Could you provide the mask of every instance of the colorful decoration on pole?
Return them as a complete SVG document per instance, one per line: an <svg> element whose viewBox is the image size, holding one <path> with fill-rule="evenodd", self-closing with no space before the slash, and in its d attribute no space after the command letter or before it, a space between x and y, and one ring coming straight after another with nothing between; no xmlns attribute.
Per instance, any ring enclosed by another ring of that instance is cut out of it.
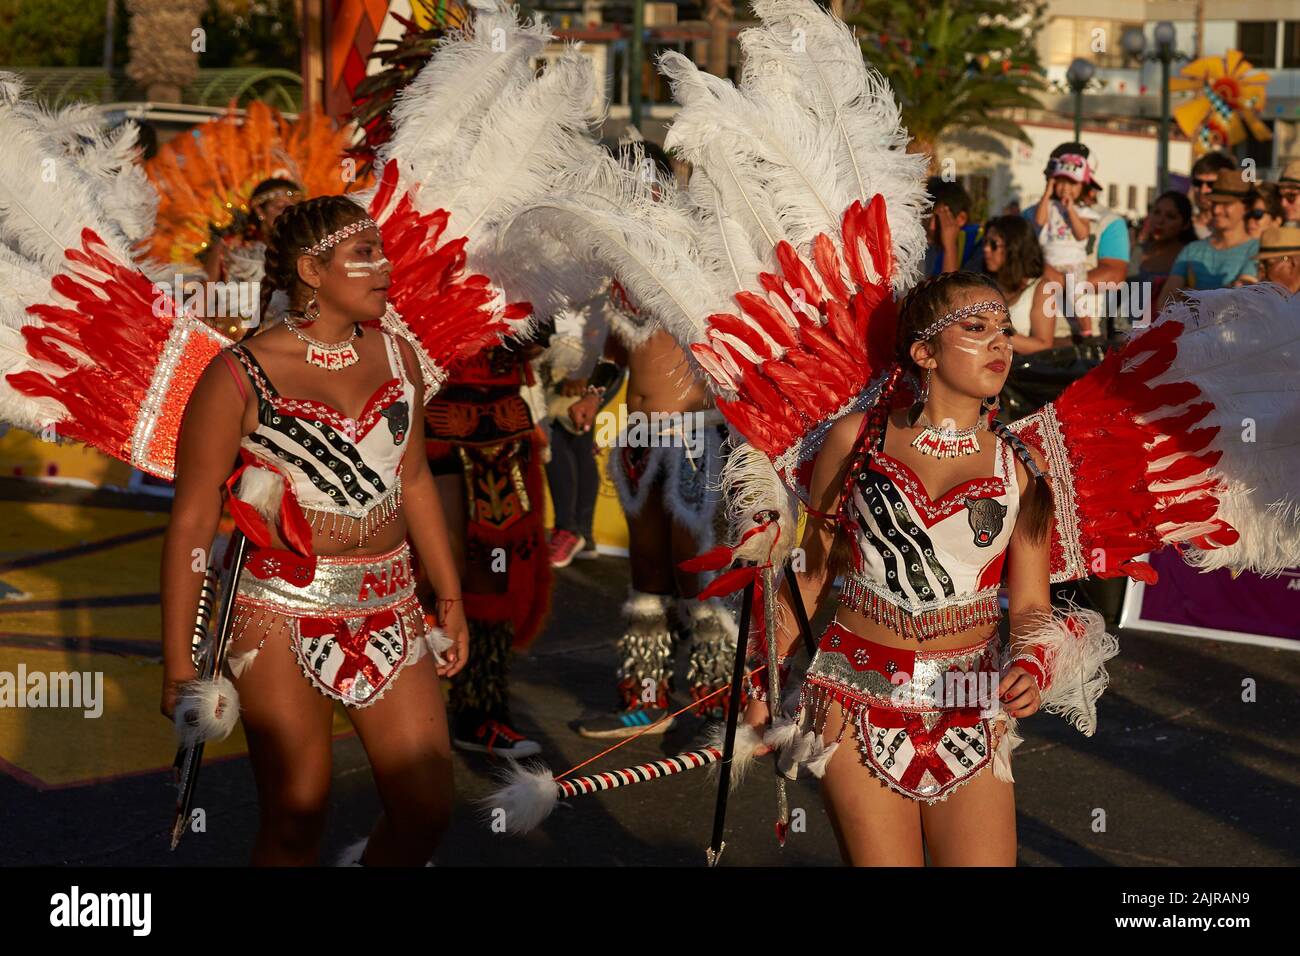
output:
<svg viewBox="0 0 1300 956"><path fill-rule="evenodd" d="M1272 134L1259 118L1264 106L1268 73L1255 70L1239 51L1229 50L1223 57L1203 57L1187 65L1179 76L1170 81L1171 92L1192 92L1201 94L1175 108L1173 115L1183 133L1192 141L1194 153L1199 155L1221 148L1231 148L1244 140L1248 133L1257 140L1271 140Z"/></svg>
<svg viewBox="0 0 1300 956"><path fill-rule="evenodd" d="M722 750L715 745L627 768L581 776L556 779L543 767L526 767L514 764L507 768L500 788L480 802L489 820L496 811L504 812L504 824L507 832L523 834L530 831L548 817L560 800L666 777L713 764L722 758Z"/></svg>

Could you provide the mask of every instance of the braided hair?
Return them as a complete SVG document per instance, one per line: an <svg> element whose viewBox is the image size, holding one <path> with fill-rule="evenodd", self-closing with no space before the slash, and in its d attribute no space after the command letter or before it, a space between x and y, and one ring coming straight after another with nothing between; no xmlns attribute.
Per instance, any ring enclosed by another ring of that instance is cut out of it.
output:
<svg viewBox="0 0 1300 956"><path fill-rule="evenodd" d="M289 206L277 217L267 241L264 276L261 286L261 314L266 315L271 296L279 289L287 292L291 306L303 296L306 286L298 277L297 264L304 251L334 232L366 217L366 210L347 196L334 195L314 198ZM327 248L316 257L321 262L328 263L335 250Z"/></svg>
<svg viewBox="0 0 1300 956"><path fill-rule="evenodd" d="M988 290L1001 297L1001 292L991 277L978 273L958 271L925 278L906 294L899 307L898 358L901 368L918 371L910 354L910 348L919 332L930 326L956 307L957 293L968 290ZM1027 532L1031 541L1040 542L1045 539L1051 527L1054 515L1054 498L1045 475L1034 460L1028 447L1001 422L994 422L990 429L1009 445L1028 471L1033 492L1024 511Z"/></svg>

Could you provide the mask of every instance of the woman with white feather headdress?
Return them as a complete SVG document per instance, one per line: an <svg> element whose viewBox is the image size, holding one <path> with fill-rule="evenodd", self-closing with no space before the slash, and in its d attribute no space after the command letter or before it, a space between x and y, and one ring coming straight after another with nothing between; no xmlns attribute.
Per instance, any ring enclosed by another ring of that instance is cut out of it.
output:
<svg viewBox="0 0 1300 956"><path fill-rule="evenodd" d="M740 759L777 748L780 773L818 775L846 862L875 864L946 864L1014 864L1016 843L1011 765L1018 720L1046 708L1091 734L1116 643L1095 611L1051 608L1048 583L1092 575L1152 578L1139 556L1168 544L1190 547L1198 563L1275 572L1300 560L1295 491L1283 478L1300 464L1280 422L1296 420L1296 302L1269 289L1206 293L1157 321L1039 413L1007 426L996 421L996 397L1011 362L1006 303L986 278L961 272L916 283L923 249L923 156L909 154L894 99L845 26L809 0L755 0L760 25L740 35L746 58L738 85L704 74L678 53L659 60L680 105L666 144L693 165L688 208L659 204L633 171L611 163L573 170L571 184L527 210L601 265L680 340L710 383L739 443L724 482L733 518L732 542L699 557L692 568L723 571L704 596L753 585L766 629L749 636L756 679ZM800 508L807 516L797 588L810 619L829 596L837 568L844 576L835 622L819 638L792 715L774 708L800 637L789 586L776 587L775 571L790 553ZM542 772L524 775L496 797L533 826L574 789ZM1230 425L1245 413L1270 425L1260 446L1242 448ZM1009 640L1000 637L1002 589L1009 600Z"/></svg>
<svg viewBox="0 0 1300 956"><path fill-rule="evenodd" d="M401 118L370 193L313 198L283 210L270 234L264 297L277 287L289 293L292 320L234 347L155 287L139 266L131 233L115 211L102 171L84 168L10 85L0 85L0 140L27 157L0 188L0 411L5 421L88 443L178 486L163 562L164 713L173 716L185 744L228 735L242 715L258 782L262 819L253 857L260 863L315 861L328 794L332 702L342 701L366 743L387 813L352 860L380 864L423 862L436 845L452 799L447 725L436 675L452 676L468 658L468 632L455 562L424 455L422 408L449 380L449 369L530 329L530 307L484 274L495 226L517 206L546 194L565 145L596 150L586 133L590 83L570 60L539 81L528 60L545 32L520 25L504 5L484 4L477 28L517 40L502 50L458 36L482 67L429 84ZM207 551L224 505L249 544L247 560L235 563L230 655L201 677L191 641L205 572L190 556ZM407 532L438 595L434 620L427 620L416 597ZM482 164L483 177L451 176L467 155Z"/></svg>

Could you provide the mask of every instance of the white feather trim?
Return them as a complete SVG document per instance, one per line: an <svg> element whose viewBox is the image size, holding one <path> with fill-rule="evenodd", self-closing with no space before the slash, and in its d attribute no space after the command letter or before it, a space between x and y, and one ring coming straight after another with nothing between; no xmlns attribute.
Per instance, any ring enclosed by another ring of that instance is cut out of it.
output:
<svg viewBox="0 0 1300 956"><path fill-rule="evenodd" d="M550 815L558 802L558 792L552 771L539 764L527 766L511 760L501 770L498 777L502 784L496 791L478 802L485 818L492 822L497 821L497 811L503 811L505 826L508 832L522 834L531 831Z"/></svg>
<svg viewBox="0 0 1300 956"><path fill-rule="evenodd" d="M1104 619L1098 612L1073 606L1064 611L1058 610L1036 623L1017 637L1017 643L1042 647L1049 683L1041 698L1042 709L1060 715L1073 724L1086 736L1092 736L1097 726L1096 703L1108 685L1109 677L1104 664L1118 653L1118 640L1106 632Z"/></svg>
<svg viewBox="0 0 1300 956"><path fill-rule="evenodd" d="M1223 455L1210 473L1227 483L1217 514L1241 534L1234 545L1207 551L1192 550L1185 555L1187 562L1206 570L1226 567L1271 575L1300 564L1300 493L1295 476L1300 473L1300 444L1295 437L1300 411L1300 295L1290 295L1273 283L1260 283L1249 287L1189 293L1187 300L1168 307L1160 320L1181 322L1186 328L1177 340L1177 354L1170 369L1154 381L1192 381L1202 392L1196 401L1209 400L1215 408L1200 426L1216 425L1221 429L1209 448ZM1177 540L1188 540L1192 535L1183 531Z"/></svg>
<svg viewBox="0 0 1300 956"><path fill-rule="evenodd" d="M622 614L625 620L657 621L665 618L674 600L671 595L652 594L629 589L629 595L622 607Z"/></svg>
<svg viewBox="0 0 1300 956"><path fill-rule="evenodd" d="M227 666L235 679L239 679L251 667L259 653L260 648L255 648L246 652L229 654L227 658Z"/></svg>
<svg viewBox="0 0 1300 956"><path fill-rule="evenodd" d="M193 746L200 741L217 741L226 739L233 732L239 716L239 696L231 680L221 674L212 680L195 680L182 685L174 716L176 734L182 746Z"/></svg>
<svg viewBox="0 0 1300 956"><path fill-rule="evenodd" d="M730 531L733 541L739 541L743 534L754 526L754 516L762 511L775 510L779 516L777 526L755 535L743 544L734 555L735 559L767 563L770 554L774 566L780 566L794 545L797 528L797 503L793 494L781 480L768 457L750 445L741 443L729 453L722 475L723 494L727 503ZM740 440L733 432L733 445Z"/></svg>
<svg viewBox="0 0 1300 956"><path fill-rule="evenodd" d="M743 723L737 723L729 781L729 789L734 791L742 784L756 760L755 752L764 742L763 738L755 728ZM708 737L708 745L724 753L726 725L720 722L712 728ZM709 765L708 774L716 779L721 767L720 761Z"/></svg>
<svg viewBox="0 0 1300 956"><path fill-rule="evenodd" d="M237 498L253 507L272 527L277 523L284 488L281 476L267 468L250 466L242 472L237 490Z"/></svg>
<svg viewBox="0 0 1300 956"><path fill-rule="evenodd" d="M414 645L411 663L418 661L426 651L432 655L438 666L443 666L446 662L443 653L454 646L454 641L448 637L442 629L434 627L427 630L422 640L417 641Z"/></svg>
<svg viewBox="0 0 1300 956"><path fill-rule="evenodd" d="M764 735L764 742L777 751L777 764L779 772L789 779L797 779L801 768L816 777L821 777L839 745L838 741L827 746L818 732L811 730L803 730L803 725L786 716L775 719L772 726Z"/></svg>
<svg viewBox="0 0 1300 956"><path fill-rule="evenodd" d="M995 727L999 721L1004 721L1006 726L994 754L993 768L995 777L1005 782L1014 783L1014 778L1012 774L1011 759L1014 750L1023 743L1023 739L1018 733L1017 720L1001 710L992 723Z"/></svg>

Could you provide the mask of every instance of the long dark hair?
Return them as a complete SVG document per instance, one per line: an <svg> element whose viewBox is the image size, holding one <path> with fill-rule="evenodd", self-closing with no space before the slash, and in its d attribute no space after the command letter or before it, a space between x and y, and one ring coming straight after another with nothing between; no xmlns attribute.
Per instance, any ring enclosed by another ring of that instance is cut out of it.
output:
<svg viewBox="0 0 1300 956"><path fill-rule="evenodd" d="M991 277L983 274L959 271L925 278L904 297L899 307L898 344L899 363L904 370L919 371L910 355L910 348L919 333L956 308L958 293L968 290L989 290L1001 296L1001 291ZM1024 511L1028 536L1035 543L1045 540L1050 531L1054 514L1054 501L1050 486L1041 474L1027 447L1010 433L1002 423L995 423L992 430L1009 443L1030 475L1031 495Z"/></svg>
<svg viewBox="0 0 1300 956"><path fill-rule="evenodd" d="M1194 225L1194 215L1191 201L1185 194L1171 189L1161 194L1152 205L1152 209L1162 200L1170 200L1175 206L1178 214L1184 222L1184 227L1177 237L1177 241L1185 245L1195 241L1197 237Z"/></svg>
<svg viewBox="0 0 1300 956"><path fill-rule="evenodd" d="M995 276L999 287L1018 293L1031 281L1040 277L1044 269L1044 258L1037 236L1027 220L1022 216L1005 215L989 220L985 228L985 236L996 235L1003 240L1005 247L1005 263Z"/></svg>
<svg viewBox="0 0 1300 956"><path fill-rule="evenodd" d="M304 251L334 232L366 217L366 210L347 196L335 195L314 198L289 206L277 217L267 242L264 277L261 286L261 315L266 315L271 296L279 289L288 294L291 305L303 295L306 288L297 275L297 261ZM333 249L326 249L316 258L327 263L333 255Z"/></svg>

